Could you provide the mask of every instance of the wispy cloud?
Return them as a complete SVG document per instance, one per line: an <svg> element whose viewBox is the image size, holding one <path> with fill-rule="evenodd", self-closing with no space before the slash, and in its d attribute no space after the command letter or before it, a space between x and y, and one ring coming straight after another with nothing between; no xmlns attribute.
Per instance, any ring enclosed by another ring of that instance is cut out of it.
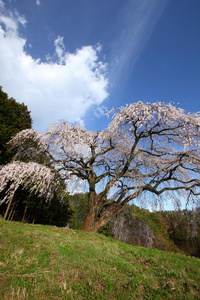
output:
<svg viewBox="0 0 200 300"><path fill-rule="evenodd" d="M0 8L4 6L4 4L2 0L0 0Z"/></svg>
<svg viewBox="0 0 200 300"><path fill-rule="evenodd" d="M98 59L100 48L98 45L96 47L86 46L79 49L74 53L67 53L65 50L63 37L59 37L54 41L55 53L53 57L48 57L47 61L43 62L39 59L35 60L25 51L26 39L21 37L19 31L19 26L26 24L26 20L17 13L13 14L4 10L1 11L0 24L0 54L0 64L1 68L0 77L0 83L3 87L4 91L8 93L10 97L14 97L17 101L25 103L31 111L33 123L35 129L43 130L47 127L49 122L58 120L64 118L71 122L83 122L84 115L89 108L94 105L99 105L107 98L107 92L106 65Z"/></svg>
<svg viewBox="0 0 200 300"><path fill-rule="evenodd" d="M36 4L39 5L40 5L40 0L36 0Z"/></svg>
<svg viewBox="0 0 200 300"><path fill-rule="evenodd" d="M110 64L111 68L110 73L111 82L115 83L119 78L123 78L133 67L139 56L143 48L147 42L158 20L165 8L169 0L129 0L125 6L123 11L120 11L120 14L118 18L118 22L116 25L116 34L113 40L111 51L111 60Z"/></svg>

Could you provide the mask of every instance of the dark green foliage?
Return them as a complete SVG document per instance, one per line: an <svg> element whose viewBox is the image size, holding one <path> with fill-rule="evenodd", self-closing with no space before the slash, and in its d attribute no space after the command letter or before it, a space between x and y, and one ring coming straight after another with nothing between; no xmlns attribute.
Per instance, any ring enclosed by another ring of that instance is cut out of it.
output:
<svg viewBox="0 0 200 300"><path fill-rule="evenodd" d="M88 212L88 193L77 193L75 194L70 196L70 201L73 211L74 211L73 216L70 223L70 227L74 229L80 229L84 222L87 216Z"/></svg>
<svg viewBox="0 0 200 300"><path fill-rule="evenodd" d="M105 235L105 236L113 238L114 235L113 234L110 224L108 224L104 226L97 232L104 235Z"/></svg>
<svg viewBox="0 0 200 300"><path fill-rule="evenodd" d="M34 200L32 196L32 203L27 200L31 200L27 198L24 204L23 207L26 208L25 203L27 204L27 209L25 221L31 223L39 224L52 225L60 227L63 227L68 226L72 212L70 208L68 198L67 196L63 199L60 202L55 195L55 198L49 203L46 202L45 199L41 199L35 198Z"/></svg>
<svg viewBox="0 0 200 300"><path fill-rule="evenodd" d="M28 223L42 224L47 225L52 225L56 226L63 227L67 226L70 221L72 214L72 210L69 204L69 195L65 192L64 188L61 187L59 192L55 193L54 198L49 202L46 201L46 199L37 197L37 195L31 194L26 190L19 188L16 192L14 196L10 212L7 219L17 221ZM6 209L6 205L4 204L0 206L0 214L4 215Z"/></svg>
<svg viewBox="0 0 200 300"><path fill-rule="evenodd" d="M24 129L31 128L32 124L32 120L30 114L26 105L18 103L17 101L12 98L9 99L7 94L3 91L1 86L0 88L0 165L10 162L11 158L11 154L7 152L8 148L7 144L12 136L13 136L20 131Z"/></svg>

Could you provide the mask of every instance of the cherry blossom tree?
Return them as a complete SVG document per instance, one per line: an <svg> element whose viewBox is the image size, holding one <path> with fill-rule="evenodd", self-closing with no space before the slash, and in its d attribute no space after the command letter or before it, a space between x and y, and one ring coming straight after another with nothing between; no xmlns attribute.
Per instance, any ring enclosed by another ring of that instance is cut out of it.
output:
<svg viewBox="0 0 200 300"><path fill-rule="evenodd" d="M40 136L41 143L49 154L57 169L64 179L77 178L87 183L89 191L88 198L89 212L82 229L90 231L97 231L109 222L113 215L120 211L130 201L135 199L147 191L158 196L164 193L182 191L187 193L188 198L200 194L200 158L199 154L200 138L200 117L198 113L191 114L170 104L160 103L148 103L138 102L121 108L118 113L113 115L113 119L107 129L100 132L87 131L79 125L72 125L65 121L55 122L47 133ZM20 138L24 137L29 131L20 132ZM16 138L16 143L21 139Z"/></svg>
<svg viewBox="0 0 200 300"><path fill-rule="evenodd" d="M15 193L19 187L24 189L28 189L30 193L34 193L39 197L45 197L46 201L50 201L53 197L56 190L60 186L58 178L55 173L51 169L44 166L40 164L33 162L24 163L24 162L15 161L12 163L10 163L4 166L0 169L0 192L4 195L2 199L0 199L0 205L6 202L7 208L4 217L6 219L9 210Z"/></svg>

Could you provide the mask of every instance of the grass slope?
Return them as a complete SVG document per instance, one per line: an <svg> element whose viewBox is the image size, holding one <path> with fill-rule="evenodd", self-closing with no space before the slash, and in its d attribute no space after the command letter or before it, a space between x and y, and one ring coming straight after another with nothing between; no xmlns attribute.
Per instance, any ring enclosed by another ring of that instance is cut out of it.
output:
<svg viewBox="0 0 200 300"><path fill-rule="evenodd" d="M25 299L124 299L200 299L200 260L196 258L137 246L132 246L98 234L76 231L65 228L59 228L48 226L26 224L6 221L0 218L0 299L10 300Z"/></svg>

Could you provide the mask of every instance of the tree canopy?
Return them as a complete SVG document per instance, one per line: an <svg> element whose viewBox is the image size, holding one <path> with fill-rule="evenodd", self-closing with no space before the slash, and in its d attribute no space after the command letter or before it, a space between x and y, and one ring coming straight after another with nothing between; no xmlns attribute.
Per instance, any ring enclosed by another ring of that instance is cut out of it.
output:
<svg viewBox="0 0 200 300"><path fill-rule="evenodd" d="M112 216L123 208L125 204L141 195L146 191L159 195L165 192L186 191L188 198L200 194L200 180L199 176L200 170L199 148L200 142L200 115L196 113L187 113L171 104L159 103L148 103L138 102L122 108L114 116L108 128L100 132L87 131L79 125L72 125L65 121L55 122L47 133L40 135L39 133L34 135L40 138L41 144L48 153L63 179L72 179L77 178L87 183L89 191L88 196L89 213L82 227L82 230L97 231L103 226L107 224ZM21 139L28 135L28 131L21 131L13 142L19 145Z"/></svg>
<svg viewBox="0 0 200 300"><path fill-rule="evenodd" d="M12 98L8 98L8 95L4 92L3 91L1 86L0 89L0 165L8 163L10 160L10 154L7 153L7 144L12 136L17 135L15 134L27 128L31 128L32 124L32 120L30 114L26 105L18 103L17 101Z"/></svg>

